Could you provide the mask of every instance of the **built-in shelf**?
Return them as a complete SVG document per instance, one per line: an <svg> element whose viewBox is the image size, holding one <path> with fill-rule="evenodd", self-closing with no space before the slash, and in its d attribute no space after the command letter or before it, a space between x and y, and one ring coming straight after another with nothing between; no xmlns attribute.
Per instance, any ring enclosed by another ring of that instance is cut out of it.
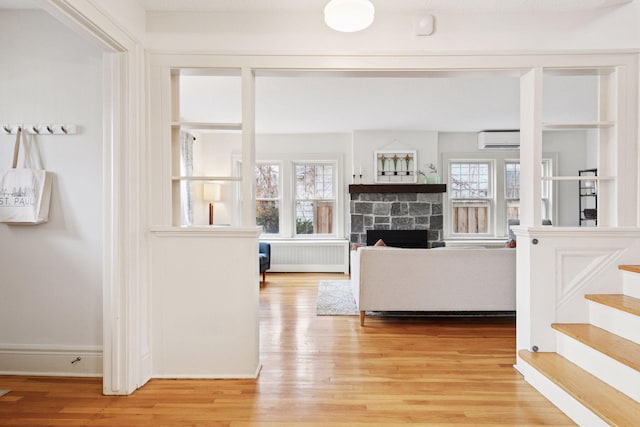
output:
<svg viewBox="0 0 640 427"><path fill-rule="evenodd" d="M241 181L243 177L235 176L173 176L171 181Z"/></svg>
<svg viewBox="0 0 640 427"><path fill-rule="evenodd" d="M558 68L550 67L545 67L544 71L545 75L558 76L572 77L581 76L606 76L610 75L615 71L615 67L589 68L570 68L562 67Z"/></svg>
<svg viewBox="0 0 640 427"><path fill-rule="evenodd" d="M542 177L542 180L547 181L608 181L616 179L610 176L551 176L549 177Z"/></svg>
<svg viewBox="0 0 640 427"><path fill-rule="evenodd" d="M543 123L543 130L569 130L592 129L598 129L609 128L615 126L615 122L611 121L585 121L583 122L553 122Z"/></svg>
<svg viewBox="0 0 640 427"><path fill-rule="evenodd" d="M222 123L200 122L172 122L172 127L179 127L186 130L234 130L238 131L242 130L242 123Z"/></svg>
<svg viewBox="0 0 640 427"><path fill-rule="evenodd" d="M349 194L362 193L442 193L446 192L446 184L353 184L349 186Z"/></svg>

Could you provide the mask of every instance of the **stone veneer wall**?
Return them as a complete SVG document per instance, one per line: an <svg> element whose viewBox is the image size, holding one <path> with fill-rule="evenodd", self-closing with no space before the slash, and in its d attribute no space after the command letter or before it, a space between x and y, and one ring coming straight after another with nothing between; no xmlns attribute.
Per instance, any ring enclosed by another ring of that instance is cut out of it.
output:
<svg viewBox="0 0 640 427"><path fill-rule="evenodd" d="M350 218L351 222L350 235L350 243L366 245L366 230L378 229L383 230L390 230L424 229L429 230L428 237L428 247L444 246L443 237L443 216L442 201L443 197L441 193L351 193Z"/></svg>

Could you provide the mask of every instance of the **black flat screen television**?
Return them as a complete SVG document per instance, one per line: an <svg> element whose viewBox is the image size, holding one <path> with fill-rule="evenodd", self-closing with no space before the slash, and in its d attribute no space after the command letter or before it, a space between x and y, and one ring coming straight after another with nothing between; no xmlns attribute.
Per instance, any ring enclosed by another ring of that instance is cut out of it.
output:
<svg viewBox="0 0 640 427"><path fill-rule="evenodd" d="M428 230L367 230L367 245L370 246L375 244L378 240L382 239L385 243L386 246L405 248L427 248L428 236Z"/></svg>

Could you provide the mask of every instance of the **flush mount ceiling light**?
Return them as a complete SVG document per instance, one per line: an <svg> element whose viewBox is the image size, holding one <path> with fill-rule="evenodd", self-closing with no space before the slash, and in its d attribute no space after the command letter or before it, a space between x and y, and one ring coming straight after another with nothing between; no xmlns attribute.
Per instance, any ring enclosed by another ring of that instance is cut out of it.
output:
<svg viewBox="0 0 640 427"><path fill-rule="evenodd" d="M370 26L374 19L374 5L368 0L332 0L325 6L324 13L324 18L327 25L334 30L342 32L354 32L362 30Z"/></svg>

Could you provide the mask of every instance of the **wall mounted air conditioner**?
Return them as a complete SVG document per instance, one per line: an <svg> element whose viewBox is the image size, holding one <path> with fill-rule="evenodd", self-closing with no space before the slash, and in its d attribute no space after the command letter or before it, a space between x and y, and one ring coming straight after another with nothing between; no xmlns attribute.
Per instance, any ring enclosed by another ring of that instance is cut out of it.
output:
<svg viewBox="0 0 640 427"><path fill-rule="evenodd" d="M479 149L519 149L520 145L520 138L518 130L487 130L478 132L478 145Z"/></svg>

